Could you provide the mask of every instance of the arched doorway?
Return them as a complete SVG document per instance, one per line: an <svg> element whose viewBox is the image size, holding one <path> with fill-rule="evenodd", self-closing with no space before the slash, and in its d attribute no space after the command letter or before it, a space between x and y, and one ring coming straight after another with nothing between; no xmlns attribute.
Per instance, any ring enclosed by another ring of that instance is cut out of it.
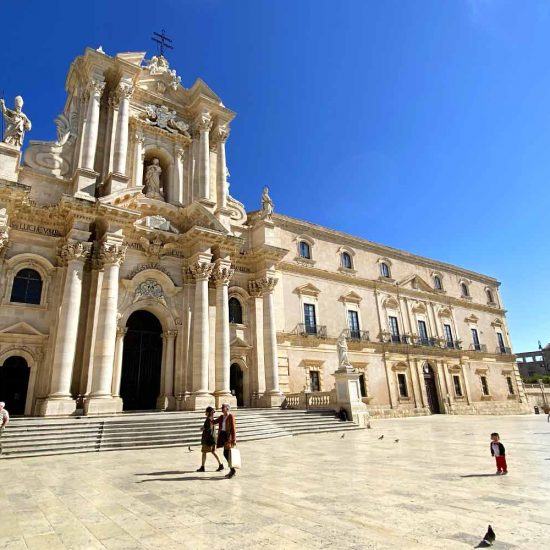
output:
<svg viewBox="0 0 550 550"><path fill-rule="evenodd" d="M230 367L230 389L232 393L237 399L237 406L241 408L244 404L243 379L243 372L240 365L236 363L232 363Z"/></svg>
<svg viewBox="0 0 550 550"><path fill-rule="evenodd" d="M11 356L5 360L3 365L0 368L0 401L6 402L6 408L11 415L23 415L25 411L25 407L30 371L26 360L20 356Z"/></svg>
<svg viewBox="0 0 550 550"><path fill-rule="evenodd" d="M440 408L438 395L436 383L435 374L431 366L427 362L423 368L424 380L428 402L428 406L432 414L440 414Z"/></svg>
<svg viewBox="0 0 550 550"><path fill-rule="evenodd" d="M156 408L156 402L160 392L160 385L162 354L162 326L156 316L146 310L140 310L131 314L126 325L128 330L124 340L121 378L120 393L123 403L123 410L144 410Z"/></svg>

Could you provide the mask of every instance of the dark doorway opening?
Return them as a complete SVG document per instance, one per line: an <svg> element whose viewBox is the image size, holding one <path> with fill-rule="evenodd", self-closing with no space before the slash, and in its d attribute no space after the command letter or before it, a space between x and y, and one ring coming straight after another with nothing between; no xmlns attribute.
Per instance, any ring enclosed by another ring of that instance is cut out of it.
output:
<svg viewBox="0 0 550 550"><path fill-rule="evenodd" d="M230 368L230 389L232 394L236 397L237 401L237 406L241 407L244 405L243 384L243 372L239 364L233 363Z"/></svg>
<svg viewBox="0 0 550 550"><path fill-rule="evenodd" d="M124 340L120 395L123 401L123 410L144 410L157 408L157 401L160 391L161 365L162 359L162 327L156 316L149 312L142 310L131 313L126 325L128 330Z"/></svg>
<svg viewBox="0 0 550 550"><path fill-rule="evenodd" d="M25 407L30 371L26 360L20 356L12 356L5 360L3 366L0 366L0 401L6 402L6 408L11 415L23 415L25 411Z"/></svg>
<svg viewBox="0 0 550 550"><path fill-rule="evenodd" d="M431 366L426 363L423 368L424 378L428 402L428 406L432 414L440 414L440 408L437 389L436 384L435 375Z"/></svg>

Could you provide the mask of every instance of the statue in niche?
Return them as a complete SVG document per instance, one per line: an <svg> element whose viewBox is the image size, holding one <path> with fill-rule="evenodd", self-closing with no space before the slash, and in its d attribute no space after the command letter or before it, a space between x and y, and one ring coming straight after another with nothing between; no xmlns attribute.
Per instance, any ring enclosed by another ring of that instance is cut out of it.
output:
<svg viewBox="0 0 550 550"><path fill-rule="evenodd" d="M4 118L7 124L3 138L5 143L21 147L24 137L25 131L31 131L31 123L27 116L21 111L24 103L22 96L16 96L14 100L14 110L6 108L4 100L0 98L0 107Z"/></svg>
<svg viewBox="0 0 550 550"><path fill-rule="evenodd" d="M339 369L344 369L352 367L348 355L348 350L346 336L342 333L339 337L337 341L337 348L339 363Z"/></svg>
<svg viewBox="0 0 550 550"><path fill-rule="evenodd" d="M160 190L160 180L162 172L159 159L157 158L153 158L150 164L145 168L144 185L144 193L146 197L160 200L164 200Z"/></svg>
<svg viewBox="0 0 550 550"><path fill-rule="evenodd" d="M269 189L266 185L263 189L262 198L262 219L265 219L271 221L274 207L273 202L269 195Z"/></svg>

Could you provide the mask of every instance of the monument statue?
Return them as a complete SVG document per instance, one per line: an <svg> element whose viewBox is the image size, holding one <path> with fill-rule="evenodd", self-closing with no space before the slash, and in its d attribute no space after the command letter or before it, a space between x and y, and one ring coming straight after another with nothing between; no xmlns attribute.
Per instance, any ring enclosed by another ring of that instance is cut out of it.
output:
<svg viewBox="0 0 550 550"><path fill-rule="evenodd" d="M153 158L151 164L146 169L144 180L144 193L146 197L150 198L163 200L162 194L160 192L160 178L162 173L162 169L158 158Z"/></svg>
<svg viewBox="0 0 550 550"><path fill-rule="evenodd" d="M273 212L274 207L273 202L269 195L269 189L266 185L263 189L262 200L262 218L267 220L271 220Z"/></svg>
<svg viewBox="0 0 550 550"><path fill-rule="evenodd" d="M22 111L23 103L23 98L20 96L16 96L14 100L14 109L8 109L5 105L4 99L0 99L0 104L3 116L6 121L7 125L3 138L3 142L20 147L22 146L25 131L31 131L31 123L27 116Z"/></svg>
<svg viewBox="0 0 550 550"><path fill-rule="evenodd" d="M337 341L337 348L339 363L339 369L348 369L352 367L352 366L349 360L348 353L347 341L345 336L342 332Z"/></svg>

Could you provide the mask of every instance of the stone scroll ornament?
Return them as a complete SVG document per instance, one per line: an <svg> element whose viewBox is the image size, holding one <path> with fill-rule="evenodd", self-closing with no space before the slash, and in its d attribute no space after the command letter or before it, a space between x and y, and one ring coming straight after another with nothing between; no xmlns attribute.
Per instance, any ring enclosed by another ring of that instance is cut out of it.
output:
<svg viewBox="0 0 550 550"><path fill-rule="evenodd" d="M190 137L189 130L189 125L182 120L177 118L175 110L170 110L166 105L159 106L151 104L147 104L145 107L144 121L151 126L155 126L174 134L181 134L187 137Z"/></svg>
<svg viewBox="0 0 550 550"><path fill-rule="evenodd" d="M164 292L162 287L156 280L152 279L148 279L143 282L139 284L135 291L135 297L134 301L150 298L157 300L164 301Z"/></svg>
<svg viewBox="0 0 550 550"><path fill-rule="evenodd" d="M4 119L6 122L6 127L3 138L3 142L17 147L21 147L24 137L25 132L31 130L31 122L27 116L21 111L24 103L22 96L16 96L14 100L14 109L10 109L5 106L4 99L0 99L0 106Z"/></svg>

